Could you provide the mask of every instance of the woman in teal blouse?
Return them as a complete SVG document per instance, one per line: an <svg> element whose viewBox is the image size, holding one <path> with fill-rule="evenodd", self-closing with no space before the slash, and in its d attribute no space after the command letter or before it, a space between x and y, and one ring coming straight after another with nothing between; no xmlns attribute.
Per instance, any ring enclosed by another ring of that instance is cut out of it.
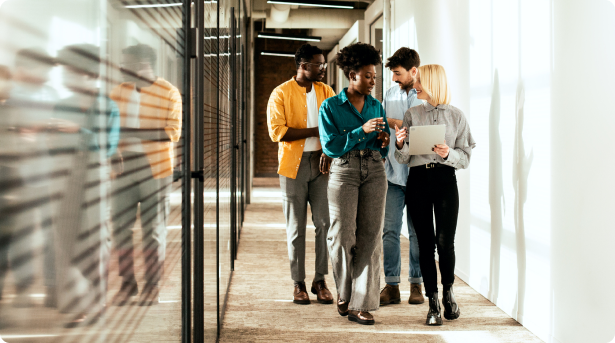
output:
<svg viewBox="0 0 615 343"><path fill-rule="evenodd" d="M337 63L349 81L349 86L337 95L324 101L319 112L319 131L323 153L334 158L330 171L328 196L331 224L327 238L328 247L338 294L337 306L339 314L361 324L374 324L374 317L368 312L378 310L379 304L381 239L387 183L384 165L381 160L387 155L389 147L389 128L383 108L380 103L370 95L376 80L376 65L381 63L379 51L369 44L357 43L346 47L337 54Z"/></svg>

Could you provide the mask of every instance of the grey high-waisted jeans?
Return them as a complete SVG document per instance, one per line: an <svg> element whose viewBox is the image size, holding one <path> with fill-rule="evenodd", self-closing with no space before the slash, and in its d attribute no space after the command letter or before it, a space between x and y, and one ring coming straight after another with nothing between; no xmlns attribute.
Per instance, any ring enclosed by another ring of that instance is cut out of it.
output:
<svg viewBox="0 0 615 343"><path fill-rule="evenodd" d="M329 210L331 219L331 225L327 238L328 247L338 294L341 300L350 301L348 309L359 311L376 311L379 307L380 275L380 259L382 248L382 232L387 186L386 174L380 153L369 149L358 151L352 151L339 158L334 159L331 169L328 187Z"/></svg>

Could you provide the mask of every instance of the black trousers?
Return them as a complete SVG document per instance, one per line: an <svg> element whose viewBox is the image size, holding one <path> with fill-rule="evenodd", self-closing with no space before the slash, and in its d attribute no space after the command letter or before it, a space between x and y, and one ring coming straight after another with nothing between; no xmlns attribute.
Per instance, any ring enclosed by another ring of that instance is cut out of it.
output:
<svg viewBox="0 0 615 343"><path fill-rule="evenodd" d="M437 291L437 273L435 261L435 247L438 251L441 280L443 285L454 284L455 255L454 242L459 209L459 198L455 170L451 167L444 167L427 169L423 166L411 168L406 186L406 198L407 208L415 229L419 247L419 255L421 271L423 276L426 294L430 294ZM434 232L434 214L436 227Z"/></svg>

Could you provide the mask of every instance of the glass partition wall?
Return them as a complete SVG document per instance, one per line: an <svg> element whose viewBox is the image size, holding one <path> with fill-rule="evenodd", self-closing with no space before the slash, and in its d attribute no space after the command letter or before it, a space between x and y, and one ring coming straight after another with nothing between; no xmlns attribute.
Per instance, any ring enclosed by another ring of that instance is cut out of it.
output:
<svg viewBox="0 0 615 343"><path fill-rule="evenodd" d="M373 22L370 26L370 44L380 51L381 59L383 58L383 23L384 21L383 16L381 16ZM383 101L383 95L385 91L383 82L384 68L386 61L383 60L383 63L377 66L378 71L377 74L376 85L372 92L372 96L381 102Z"/></svg>
<svg viewBox="0 0 615 343"><path fill-rule="evenodd" d="M148 340L195 342L217 341L239 240L247 181L245 85L246 66L244 49L248 45L244 0L229 0L194 2L187 0L0 0L0 338L6 341L67 342L125 342Z"/></svg>

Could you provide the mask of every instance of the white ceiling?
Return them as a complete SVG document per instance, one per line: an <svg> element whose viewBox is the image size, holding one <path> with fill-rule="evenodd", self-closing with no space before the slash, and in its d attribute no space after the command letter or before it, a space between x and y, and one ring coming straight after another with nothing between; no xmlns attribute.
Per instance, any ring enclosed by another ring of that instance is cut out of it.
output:
<svg viewBox="0 0 615 343"><path fill-rule="evenodd" d="M314 44L320 48L328 50L332 49L356 21L363 18L363 14L365 10L355 10L320 8L309 6L305 6L291 5L288 17L284 22L274 21L271 17L271 8L272 4L268 4L266 0L254 0L252 9L255 13L254 17L266 17L264 26L268 29L275 29L279 32L280 29L309 29L310 35L322 37L322 41ZM285 5L281 6L276 5L277 9L290 8ZM374 0L357 1L371 4ZM335 1L343 1L341 0L332 0Z"/></svg>

